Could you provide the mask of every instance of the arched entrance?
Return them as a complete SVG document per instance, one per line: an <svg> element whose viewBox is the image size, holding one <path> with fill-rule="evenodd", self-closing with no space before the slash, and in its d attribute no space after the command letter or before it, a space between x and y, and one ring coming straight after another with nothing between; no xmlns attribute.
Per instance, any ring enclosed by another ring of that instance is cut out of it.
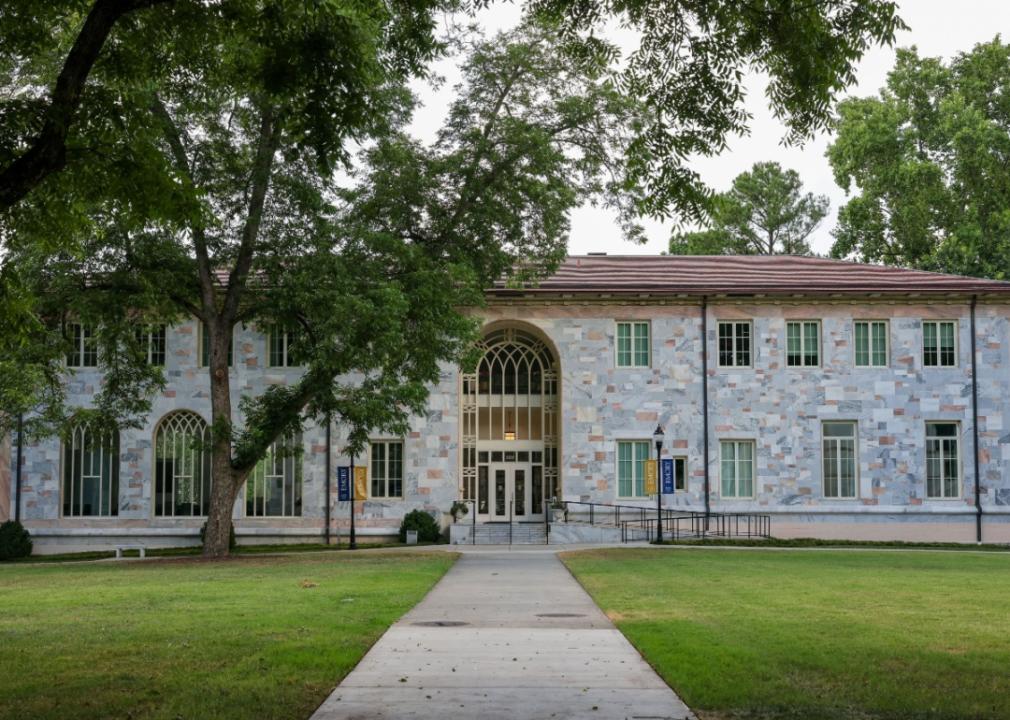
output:
<svg viewBox="0 0 1010 720"><path fill-rule="evenodd" d="M481 355L473 372L462 372L461 402L462 498L475 501L478 522L543 521L549 499L560 494L558 470L558 360L544 341L521 329L508 327L490 331L479 344Z"/></svg>

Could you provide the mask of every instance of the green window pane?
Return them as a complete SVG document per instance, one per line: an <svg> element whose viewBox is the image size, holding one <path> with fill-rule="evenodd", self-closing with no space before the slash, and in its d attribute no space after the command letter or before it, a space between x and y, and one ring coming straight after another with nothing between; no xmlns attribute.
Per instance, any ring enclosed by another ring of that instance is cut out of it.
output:
<svg viewBox="0 0 1010 720"><path fill-rule="evenodd" d="M649 446L648 442L635 442L635 495L639 497L645 496L645 469L644 471L645 463L649 456Z"/></svg>
<svg viewBox="0 0 1010 720"><path fill-rule="evenodd" d="M874 366L882 367L887 365L887 346L886 323L880 322L874 322L872 326L873 337L872 362Z"/></svg>
<svg viewBox="0 0 1010 720"><path fill-rule="evenodd" d="M735 328L736 334L736 350L735 365L745 367L750 365L751 341L750 323L737 323Z"/></svg>
<svg viewBox="0 0 1010 720"><path fill-rule="evenodd" d="M800 323L791 322L787 324L787 366L797 366L801 365L802 357L801 327Z"/></svg>
<svg viewBox="0 0 1010 720"><path fill-rule="evenodd" d="M823 463L824 485L824 493L826 497L837 497L839 492L838 481L838 469L837 442L831 439L825 438L823 442Z"/></svg>
<svg viewBox="0 0 1010 720"><path fill-rule="evenodd" d="M649 364L649 323L637 323L635 326L635 350L634 365L646 368Z"/></svg>
<svg viewBox="0 0 1010 720"><path fill-rule="evenodd" d="M721 445L721 475L722 495L725 497L732 497L736 496L736 445L732 442L723 442Z"/></svg>
<svg viewBox="0 0 1010 720"><path fill-rule="evenodd" d="M926 366L936 366L938 363L937 326L935 322L923 323L923 364Z"/></svg>
<svg viewBox="0 0 1010 720"><path fill-rule="evenodd" d="M631 443L627 442L618 442L618 491L620 496L625 497L630 497L632 493L633 472L632 453Z"/></svg>
<svg viewBox="0 0 1010 720"><path fill-rule="evenodd" d="M753 445L748 442L738 443L737 455L738 459L737 479L738 493L739 497L749 497L753 495Z"/></svg>
<svg viewBox="0 0 1010 720"><path fill-rule="evenodd" d="M869 340L868 323L862 322L855 323L855 361L857 366L869 366Z"/></svg>
<svg viewBox="0 0 1010 720"><path fill-rule="evenodd" d="M804 365L809 366L815 366L819 365L819 349L820 345L819 336L819 324L815 322L808 322L803 325L804 333Z"/></svg>
<svg viewBox="0 0 1010 720"><path fill-rule="evenodd" d="M617 363L619 367L627 367L631 366L632 360L631 323L618 323L617 330Z"/></svg>
<svg viewBox="0 0 1010 720"><path fill-rule="evenodd" d="M956 365L955 342L955 324L952 322L944 322L939 325L940 334L939 343L939 361L941 366L950 367Z"/></svg>

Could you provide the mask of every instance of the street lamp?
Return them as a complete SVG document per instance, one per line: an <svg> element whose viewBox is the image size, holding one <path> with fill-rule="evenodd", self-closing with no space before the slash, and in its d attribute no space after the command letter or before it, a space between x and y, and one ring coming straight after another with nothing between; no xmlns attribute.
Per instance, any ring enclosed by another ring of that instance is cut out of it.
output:
<svg viewBox="0 0 1010 720"><path fill-rule="evenodd" d="M657 503L657 535L656 542L661 543L663 538L662 519L662 481L660 475L660 459L661 451L665 434L662 425L658 424L653 434L653 438L656 450L656 481Z"/></svg>

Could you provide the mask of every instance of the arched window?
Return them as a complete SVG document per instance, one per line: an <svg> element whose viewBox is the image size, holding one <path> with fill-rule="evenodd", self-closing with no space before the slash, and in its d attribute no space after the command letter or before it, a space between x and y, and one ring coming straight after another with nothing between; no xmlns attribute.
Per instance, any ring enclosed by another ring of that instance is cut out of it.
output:
<svg viewBox="0 0 1010 720"><path fill-rule="evenodd" d="M251 473L246 483L246 517L282 517L301 516L302 510L301 434L297 434L292 437L275 441Z"/></svg>
<svg viewBox="0 0 1010 720"><path fill-rule="evenodd" d="M119 432L113 429L101 429L86 421L82 421L73 425L63 438L64 452L63 475L63 515L67 517L90 516L114 516L118 515L119 493Z"/></svg>
<svg viewBox="0 0 1010 720"><path fill-rule="evenodd" d="M205 421L196 413L188 410L175 412L163 418L155 433L155 516L182 516L191 517L208 515L211 485L210 430Z"/></svg>

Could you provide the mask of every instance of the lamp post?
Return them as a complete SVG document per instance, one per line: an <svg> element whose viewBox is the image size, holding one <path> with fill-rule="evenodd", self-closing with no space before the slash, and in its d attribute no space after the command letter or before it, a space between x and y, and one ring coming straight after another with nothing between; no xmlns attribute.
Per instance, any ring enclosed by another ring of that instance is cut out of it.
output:
<svg viewBox="0 0 1010 720"><path fill-rule="evenodd" d="M662 485L659 470L661 450L665 434L661 425L658 424L653 434L653 438L656 450L656 481L657 503L657 533L656 542L661 543L663 538L662 519Z"/></svg>

